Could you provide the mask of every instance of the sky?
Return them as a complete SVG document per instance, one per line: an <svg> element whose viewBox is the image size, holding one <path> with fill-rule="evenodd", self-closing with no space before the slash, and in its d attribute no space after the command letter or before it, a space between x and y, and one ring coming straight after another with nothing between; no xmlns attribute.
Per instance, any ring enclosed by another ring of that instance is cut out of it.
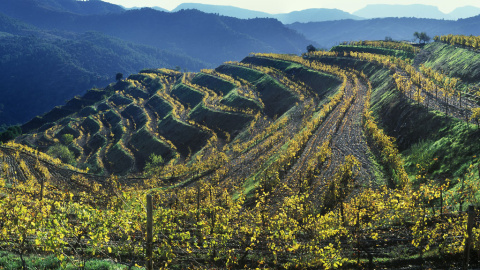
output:
<svg viewBox="0 0 480 270"><path fill-rule="evenodd" d="M104 1L124 6L128 8L133 7L151 7L156 6L171 10L183 3L199 3L217 5L225 5L234 6L247 9L261 11L274 14L277 13L284 13L311 8L335 8L352 13L364 7L369 4L399 4L403 5L412 4L421 4L438 6L443 13L448 13L457 7L470 6L480 7L480 1L478 0L391 0L189 0L185 1L179 0L102 0Z"/></svg>

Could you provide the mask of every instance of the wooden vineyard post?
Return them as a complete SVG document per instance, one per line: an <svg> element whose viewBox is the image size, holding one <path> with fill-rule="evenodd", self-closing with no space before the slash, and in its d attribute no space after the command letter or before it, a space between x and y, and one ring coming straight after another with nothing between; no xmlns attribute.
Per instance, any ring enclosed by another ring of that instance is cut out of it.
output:
<svg viewBox="0 0 480 270"><path fill-rule="evenodd" d="M40 197L40 201L44 200L43 199L44 191L45 179L43 178L41 178L41 184Z"/></svg>
<svg viewBox="0 0 480 270"><path fill-rule="evenodd" d="M467 238L465 242L464 254L463 269L468 269L469 262L470 252L472 241L472 231L474 223L475 214L475 210L473 205L468 206L468 211L467 232Z"/></svg>
<svg viewBox="0 0 480 270"><path fill-rule="evenodd" d="M147 231L146 256L147 260L146 269L149 270L153 270L153 264L152 260L153 250L153 209L152 196L151 194L147 194Z"/></svg>

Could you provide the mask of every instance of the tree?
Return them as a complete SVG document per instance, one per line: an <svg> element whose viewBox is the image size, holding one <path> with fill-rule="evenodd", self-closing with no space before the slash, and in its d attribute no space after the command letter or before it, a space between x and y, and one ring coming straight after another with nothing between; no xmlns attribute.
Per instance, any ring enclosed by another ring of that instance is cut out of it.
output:
<svg viewBox="0 0 480 270"><path fill-rule="evenodd" d="M0 133L0 142L6 142L14 139L23 133L20 126L9 126L5 131L1 132Z"/></svg>
<svg viewBox="0 0 480 270"><path fill-rule="evenodd" d="M151 161L146 163L144 170L148 173L156 171L161 171L162 167L163 169L164 160L162 156L161 155L157 155L152 153L149 158L150 160Z"/></svg>
<svg viewBox="0 0 480 270"><path fill-rule="evenodd" d="M472 110L472 114L470 118L470 121L474 120L477 124L477 128L480 128L480 108L473 108Z"/></svg>
<svg viewBox="0 0 480 270"><path fill-rule="evenodd" d="M417 38L419 41L419 43L422 43L423 40L424 45L427 41L428 42L432 39L425 33L427 32L414 32L413 36L414 36L416 40Z"/></svg>
<svg viewBox="0 0 480 270"><path fill-rule="evenodd" d="M57 158L61 160L64 163L72 165L75 165L75 158L73 153L69 150L67 146L59 144L55 144L48 149L47 154L53 157L53 158Z"/></svg>
<svg viewBox="0 0 480 270"><path fill-rule="evenodd" d="M123 79L123 74L121 73L117 73L116 76L116 80L119 81Z"/></svg>
<svg viewBox="0 0 480 270"><path fill-rule="evenodd" d="M420 35L420 41L423 41L425 43L429 42L431 39L425 32L421 32Z"/></svg>
<svg viewBox="0 0 480 270"><path fill-rule="evenodd" d="M68 146L69 145L73 142L74 136L71 134L63 134L61 137L64 144L64 145Z"/></svg>
<svg viewBox="0 0 480 270"><path fill-rule="evenodd" d="M311 44L307 46L307 52L311 53L309 52L315 52L317 49Z"/></svg>

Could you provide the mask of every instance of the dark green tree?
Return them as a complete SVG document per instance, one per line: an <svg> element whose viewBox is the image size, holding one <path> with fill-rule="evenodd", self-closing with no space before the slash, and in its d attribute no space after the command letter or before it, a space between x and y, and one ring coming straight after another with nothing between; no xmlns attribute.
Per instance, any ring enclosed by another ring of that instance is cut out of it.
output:
<svg viewBox="0 0 480 270"><path fill-rule="evenodd" d="M6 142L14 139L23 133L20 126L9 126L5 131L1 132L0 133L0 142Z"/></svg>
<svg viewBox="0 0 480 270"><path fill-rule="evenodd" d="M413 36L415 37L415 40L419 39L419 43L422 43L422 41L425 45L425 43L430 41L432 39L425 33L427 32L414 32Z"/></svg>
<svg viewBox="0 0 480 270"><path fill-rule="evenodd" d="M67 146L71 144L72 143L74 138L72 134L64 134L60 137L62 138L62 142Z"/></svg>
<svg viewBox="0 0 480 270"><path fill-rule="evenodd" d="M53 158L57 158L61 160L64 163L68 164L75 165L75 158L73 153L69 150L67 146L60 144L55 144L48 149L47 154L53 157Z"/></svg>
<svg viewBox="0 0 480 270"><path fill-rule="evenodd" d="M311 44L307 46L307 52L313 52L317 50L312 44Z"/></svg>
<svg viewBox="0 0 480 270"><path fill-rule="evenodd" d="M123 74L121 73L117 73L116 76L116 80L119 81L123 79Z"/></svg>

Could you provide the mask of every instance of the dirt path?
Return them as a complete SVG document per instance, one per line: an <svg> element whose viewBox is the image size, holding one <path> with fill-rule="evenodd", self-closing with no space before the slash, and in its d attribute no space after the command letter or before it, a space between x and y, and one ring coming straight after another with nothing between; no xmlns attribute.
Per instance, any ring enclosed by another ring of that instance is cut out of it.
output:
<svg viewBox="0 0 480 270"><path fill-rule="evenodd" d="M330 147L332 150L332 157L322 166L320 175L316 176L322 185L329 181L335 173L337 167L343 163L346 156L351 155L355 156L362 164L359 176L356 178L359 183L368 185L375 179L374 170L374 165L371 161L371 156L363 130L362 120L366 94L368 90L366 86L358 81L349 80L345 91L345 95L342 101L328 116L312 136L300 156L287 175L288 181L293 181L297 178L302 176L302 174L307 168L309 160L314 157L318 146L322 145L325 141L331 139ZM342 113L342 108L348 99L355 95L352 103L345 113ZM357 85L356 95L354 90Z"/></svg>

